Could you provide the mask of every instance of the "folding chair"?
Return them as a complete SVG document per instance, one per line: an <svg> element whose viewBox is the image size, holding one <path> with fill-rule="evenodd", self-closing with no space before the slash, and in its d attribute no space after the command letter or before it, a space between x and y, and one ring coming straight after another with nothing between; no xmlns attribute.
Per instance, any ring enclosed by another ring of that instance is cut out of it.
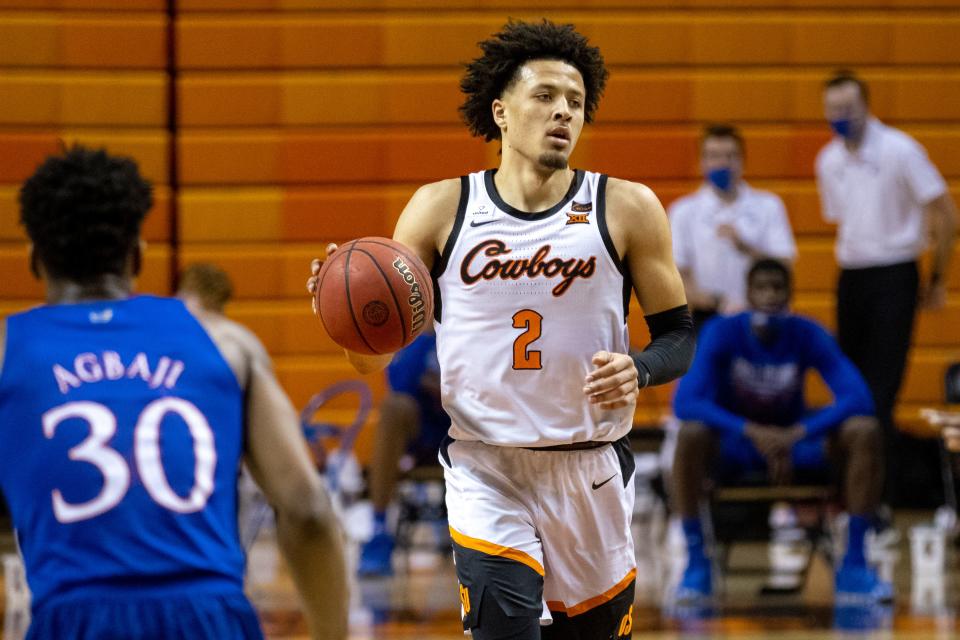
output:
<svg viewBox="0 0 960 640"><path fill-rule="evenodd" d="M345 380L333 384L313 396L301 413L301 423L304 435L310 448L319 471L325 475L328 488L335 497L342 500L344 490L354 490L349 484L351 481L347 476L356 438L366 421L373 406L372 393L368 385L360 380ZM350 424L342 425L326 422L313 422L317 412L332 399L345 394L356 394L358 398L358 411Z"/></svg>
<svg viewBox="0 0 960 640"><path fill-rule="evenodd" d="M301 427L317 469L324 477L328 487L338 507L343 507L344 499L343 491L346 485L352 490L360 490L349 485L353 445L373 406L372 393L368 385L360 380L345 380L329 386L313 396L300 414ZM241 519L240 536L244 549L249 551L261 530L271 517L271 509L265 498L250 480L242 483L245 487L249 487L245 493L244 515ZM335 397L352 393L358 395L358 410L352 421L345 425L315 421L316 413Z"/></svg>
<svg viewBox="0 0 960 640"><path fill-rule="evenodd" d="M795 507L813 507L816 511L816 520L810 525L803 527L804 537L810 544L811 553L805 567L799 574L799 585L796 589L776 590L765 584L764 593L789 593L803 587L814 552L825 552L832 563L832 547L828 521L831 506L837 502L838 492L835 482L813 482L805 479L799 484L780 486L770 486L764 477L758 476L745 477L741 483L715 487L701 505L701 517L705 525L705 536L712 544L715 575L768 573L768 566L733 569L730 564L732 546L738 542L770 542L769 516L772 506L778 502L786 502Z"/></svg>

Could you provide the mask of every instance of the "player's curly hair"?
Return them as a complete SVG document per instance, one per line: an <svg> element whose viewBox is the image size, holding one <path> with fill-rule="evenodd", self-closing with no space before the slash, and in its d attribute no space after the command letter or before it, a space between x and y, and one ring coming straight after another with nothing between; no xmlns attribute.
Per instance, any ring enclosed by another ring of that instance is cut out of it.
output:
<svg viewBox="0 0 960 640"><path fill-rule="evenodd" d="M35 257L41 261L50 276L85 283L105 274L123 275L126 261L138 241L142 222L152 205L152 186L140 175L136 162L130 158L110 155L103 149L89 149L77 144L60 154L48 157L24 183L19 192L21 222L34 246Z"/></svg>
<svg viewBox="0 0 960 640"><path fill-rule="evenodd" d="M500 32L477 44L484 54L466 65L466 72L459 85L466 98L459 110L471 133L488 141L501 138L501 131L492 117L491 104L513 83L521 66L531 60L550 59L563 61L575 67L582 75L586 92L584 110L586 123L591 123L609 75L599 48L589 45L587 38L577 32L571 24L559 25L545 19L540 22L509 21Z"/></svg>

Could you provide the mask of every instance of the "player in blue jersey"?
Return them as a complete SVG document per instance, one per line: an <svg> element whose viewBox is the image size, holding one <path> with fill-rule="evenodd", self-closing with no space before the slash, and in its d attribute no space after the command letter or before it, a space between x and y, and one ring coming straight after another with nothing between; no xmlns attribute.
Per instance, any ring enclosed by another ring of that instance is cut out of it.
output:
<svg viewBox="0 0 960 640"><path fill-rule="evenodd" d="M864 537L879 501L882 484L881 440L870 393L861 375L840 350L835 340L815 322L788 312L791 293L790 270L776 260L766 259L754 263L747 277L749 311L706 323L692 367L679 384L674 402L675 415L682 421L673 469L672 496L686 536L689 560L676 596L682 601L696 600L711 594L711 570L705 553L698 511L705 479L712 462L719 463L718 473L727 478L750 470L766 470L772 482L787 483L797 474L843 460L845 471L844 491L850 518L847 552L836 575L838 599L891 600L892 586L880 580L865 562ZM804 395L805 375L810 368L817 371L833 393L834 403L820 408L808 407Z"/></svg>
<svg viewBox="0 0 960 640"><path fill-rule="evenodd" d="M346 638L346 589L340 532L330 502L303 446L297 415L268 365L256 353L250 334L220 315L189 312L180 300L131 294L141 262L140 226L152 202L151 189L132 160L77 146L45 161L20 189L21 218L31 242L31 267L46 285L46 304L0 322L0 431L0 486L10 506L33 598L30 639L262 638L256 614L243 593L244 556L238 540L236 483L241 459L246 462L277 511L278 540L305 604L307 621L314 638Z"/></svg>

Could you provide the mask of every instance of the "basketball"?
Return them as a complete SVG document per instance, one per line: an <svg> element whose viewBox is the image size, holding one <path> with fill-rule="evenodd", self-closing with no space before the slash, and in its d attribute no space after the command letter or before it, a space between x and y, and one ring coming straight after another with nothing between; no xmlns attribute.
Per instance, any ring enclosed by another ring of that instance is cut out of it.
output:
<svg viewBox="0 0 960 640"><path fill-rule="evenodd" d="M367 355L392 353L411 343L432 319L433 309L432 281L428 269L414 252L402 244L387 238L367 237L345 243L323 265L318 275L316 298L318 314L326 331L337 344L351 351Z"/></svg>

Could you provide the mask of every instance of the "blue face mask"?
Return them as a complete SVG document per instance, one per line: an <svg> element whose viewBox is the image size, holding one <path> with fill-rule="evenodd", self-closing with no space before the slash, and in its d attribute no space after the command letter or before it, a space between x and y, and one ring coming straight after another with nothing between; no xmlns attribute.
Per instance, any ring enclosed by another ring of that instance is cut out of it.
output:
<svg viewBox="0 0 960 640"><path fill-rule="evenodd" d="M849 119L839 119L837 120L833 120L829 122L830 127L834 132L837 135L846 139L852 138L853 132L853 122Z"/></svg>
<svg viewBox="0 0 960 640"><path fill-rule="evenodd" d="M732 185L732 172L730 168L723 167L711 170L707 174L707 178L710 183L720 191L727 192Z"/></svg>

